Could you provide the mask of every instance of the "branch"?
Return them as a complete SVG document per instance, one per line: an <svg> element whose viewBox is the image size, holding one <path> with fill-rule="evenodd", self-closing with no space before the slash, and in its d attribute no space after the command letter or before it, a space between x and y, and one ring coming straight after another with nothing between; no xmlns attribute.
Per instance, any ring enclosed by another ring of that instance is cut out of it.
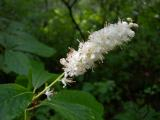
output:
<svg viewBox="0 0 160 120"><path fill-rule="evenodd" d="M48 0L44 0L44 12L46 12L47 13L49 9L48 6ZM48 24L48 21L45 19L43 23L43 27L45 28Z"/></svg>
<svg viewBox="0 0 160 120"><path fill-rule="evenodd" d="M44 0L45 6L45 10L47 13L48 9L48 0Z"/></svg>
<svg viewBox="0 0 160 120"><path fill-rule="evenodd" d="M80 27L74 18L72 9L74 5L77 1L78 0L74 0L71 4L68 4L70 3L65 0L61 0L67 8L69 12L69 14L73 23L75 26L75 27L79 32L83 40L85 40L85 37Z"/></svg>
<svg viewBox="0 0 160 120"><path fill-rule="evenodd" d="M71 5L71 9L77 1L78 0L75 0L71 3L70 7Z"/></svg>

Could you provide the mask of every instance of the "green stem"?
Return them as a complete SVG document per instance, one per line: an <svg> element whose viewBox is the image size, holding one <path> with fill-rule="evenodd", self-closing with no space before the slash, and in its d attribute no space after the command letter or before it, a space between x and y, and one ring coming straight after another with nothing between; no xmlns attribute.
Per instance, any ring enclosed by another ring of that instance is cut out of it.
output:
<svg viewBox="0 0 160 120"><path fill-rule="evenodd" d="M27 110L25 110L24 113L24 120L27 120Z"/></svg>
<svg viewBox="0 0 160 120"><path fill-rule="evenodd" d="M41 106L41 104L37 105L26 109L28 111L30 111Z"/></svg>
<svg viewBox="0 0 160 120"><path fill-rule="evenodd" d="M45 89L39 93L39 94L34 97L33 97L32 101L33 101L38 98L43 94L47 91L46 90L53 86L53 85L63 77L64 73L62 73L57 79L52 82L49 86L45 87Z"/></svg>
<svg viewBox="0 0 160 120"><path fill-rule="evenodd" d="M36 89L34 87L33 93L37 92L36 91Z"/></svg>

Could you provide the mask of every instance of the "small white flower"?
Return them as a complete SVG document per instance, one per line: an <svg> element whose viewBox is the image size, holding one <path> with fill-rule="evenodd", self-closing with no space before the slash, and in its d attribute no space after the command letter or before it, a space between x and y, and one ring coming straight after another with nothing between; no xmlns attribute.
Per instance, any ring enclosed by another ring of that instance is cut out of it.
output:
<svg viewBox="0 0 160 120"><path fill-rule="evenodd" d="M63 89L64 88L69 84L70 86L70 83L76 82L72 80L64 77L64 79L63 77L61 81L63 85Z"/></svg>
<svg viewBox="0 0 160 120"><path fill-rule="evenodd" d="M50 97L53 96L54 90L50 90L50 88L48 88L45 93L45 95L46 95L48 100L52 100L51 99Z"/></svg>

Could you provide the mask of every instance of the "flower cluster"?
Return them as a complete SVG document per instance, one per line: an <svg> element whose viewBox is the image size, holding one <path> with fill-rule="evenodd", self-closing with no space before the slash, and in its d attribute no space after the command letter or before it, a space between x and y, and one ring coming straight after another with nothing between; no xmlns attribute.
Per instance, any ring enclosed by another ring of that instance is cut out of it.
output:
<svg viewBox="0 0 160 120"><path fill-rule="evenodd" d="M65 75L63 79L62 80L63 85L64 83L64 88L68 83L73 82L67 78L84 74L87 70L93 68L96 61L100 60L103 61L104 57L103 57L105 53L107 53L115 47L124 43L130 41L130 39L134 37L135 33L131 28L136 27L138 27L138 25L130 20L130 22L120 21L118 23L114 24L110 24L105 26L104 28L94 32L90 35L88 41L84 42L80 42L78 50L73 50L75 49L70 48L70 52L67 54L67 58L64 58L60 59L60 63L65 66L63 67Z"/></svg>

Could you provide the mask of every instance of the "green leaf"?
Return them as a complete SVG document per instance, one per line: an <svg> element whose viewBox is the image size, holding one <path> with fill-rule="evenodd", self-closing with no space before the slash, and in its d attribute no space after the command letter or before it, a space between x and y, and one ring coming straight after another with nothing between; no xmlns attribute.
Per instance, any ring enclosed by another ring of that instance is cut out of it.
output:
<svg viewBox="0 0 160 120"><path fill-rule="evenodd" d="M1 31L0 34L0 43L4 48L5 46L5 38L3 33Z"/></svg>
<svg viewBox="0 0 160 120"><path fill-rule="evenodd" d="M46 69L44 67L44 63L40 61L32 60L30 62L32 68L41 69Z"/></svg>
<svg viewBox="0 0 160 120"><path fill-rule="evenodd" d="M15 49L13 50L18 50L26 52L28 52L44 57L49 57L55 53L55 50L54 49L49 47L42 43L37 40L32 36L31 35L24 32L16 32L16 34L19 39L17 42L18 42L17 46L13 48Z"/></svg>
<svg viewBox="0 0 160 120"><path fill-rule="evenodd" d="M4 58L2 54L0 54L0 68L1 70L4 66Z"/></svg>
<svg viewBox="0 0 160 120"><path fill-rule="evenodd" d="M28 57L23 53L16 51L8 50L10 51L6 51L5 54L5 64L7 68L8 69L22 75L24 75L28 74L28 71L30 67L30 61Z"/></svg>
<svg viewBox="0 0 160 120"><path fill-rule="evenodd" d="M29 82L26 76L22 75L20 75L16 77L15 83L20 85L26 88L28 87L28 84Z"/></svg>
<svg viewBox="0 0 160 120"><path fill-rule="evenodd" d="M102 120L103 113L103 109L102 105L98 103L94 97L88 93L79 91L65 90L67 91L64 91L60 92L53 97L52 97L51 101L47 101L47 100L42 103L42 105L46 105L51 107L65 118L68 120Z"/></svg>
<svg viewBox="0 0 160 120"><path fill-rule="evenodd" d="M45 82L53 78L54 74L48 72L42 69L41 70L39 69L33 69L32 72L32 82L34 89L36 89L43 85Z"/></svg>
<svg viewBox="0 0 160 120"><path fill-rule="evenodd" d="M3 120L11 120L15 118L16 117L17 117L22 114L29 104L31 102L33 95L31 92L29 92L23 87L19 85L15 84L1 84L0 87L0 118L3 118Z"/></svg>
<svg viewBox="0 0 160 120"><path fill-rule="evenodd" d="M46 81L50 80L56 76L56 74L49 73L49 72L45 70L43 65L42 64L38 62L32 61L32 64L31 75L32 73L31 77L32 83L35 90L43 85Z"/></svg>
<svg viewBox="0 0 160 120"><path fill-rule="evenodd" d="M36 38L29 34L25 32L14 30L11 29L6 32L0 32L0 44L7 49L15 50L18 51L27 52L38 55L44 57L49 57L55 53L55 50L52 48L38 41Z"/></svg>
<svg viewBox="0 0 160 120"><path fill-rule="evenodd" d="M14 35L10 34L9 34L6 32L0 32L0 43L4 48L8 50L11 49L12 49L18 44L19 38Z"/></svg>

